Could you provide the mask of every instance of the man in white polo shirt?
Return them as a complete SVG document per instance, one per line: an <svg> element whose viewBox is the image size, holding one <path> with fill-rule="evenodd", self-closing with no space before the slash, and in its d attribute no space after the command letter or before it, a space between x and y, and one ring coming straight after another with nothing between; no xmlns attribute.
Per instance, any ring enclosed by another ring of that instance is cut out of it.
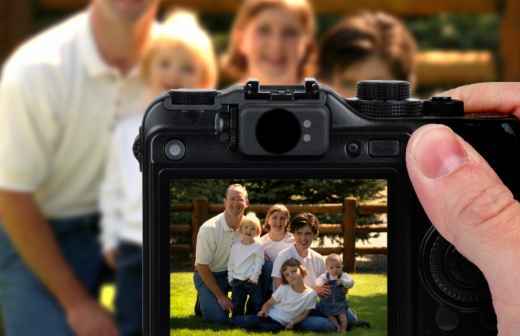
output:
<svg viewBox="0 0 520 336"><path fill-rule="evenodd" d="M135 68L154 22L159 0L122 1L106 0L92 0L87 10L53 27L33 38L16 50L4 66L0 86L0 302L7 336L50 335L54 336L95 335L115 336L118 332L109 314L97 303L96 296L99 285L102 258L97 235L97 201L99 184L103 173L111 129L115 119L128 111L134 111L142 90L141 81Z"/></svg>
<svg viewBox="0 0 520 336"><path fill-rule="evenodd" d="M206 221L200 228L197 237L194 282L197 290L200 309L203 319L218 323L225 323L229 321L228 313L232 308L232 304L227 295L230 289L227 274L227 267L232 243L239 238L238 230L245 211L249 204L246 188L239 184L232 184L227 189L224 201L224 212Z"/></svg>

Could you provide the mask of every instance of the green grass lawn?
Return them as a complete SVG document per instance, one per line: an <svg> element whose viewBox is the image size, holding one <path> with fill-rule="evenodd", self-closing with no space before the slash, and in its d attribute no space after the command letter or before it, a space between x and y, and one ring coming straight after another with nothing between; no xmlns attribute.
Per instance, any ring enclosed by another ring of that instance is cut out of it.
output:
<svg viewBox="0 0 520 336"><path fill-rule="evenodd" d="M171 287L175 289L171 298L171 318L170 322L171 328L170 336L210 336L215 335L238 336L246 336L251 333L238 329L229 329L219 328L194 316L193 312L195 301L195 289L193 283L193 273L173 273L171 279ZM349 301L351 306L361 319L370 321L372 329L355 329L348 334L353 335L360 335L375 336L386 335L387 315L387 279L385 275L375 274L354 274L355 286L349 293ZM287 331L277 334L282 336L306 334L310 335L313 333L306 333ZM255 333L255 335L269 335L272 333ZM327 335L339 335L339 333L327 333Z"/></svg>

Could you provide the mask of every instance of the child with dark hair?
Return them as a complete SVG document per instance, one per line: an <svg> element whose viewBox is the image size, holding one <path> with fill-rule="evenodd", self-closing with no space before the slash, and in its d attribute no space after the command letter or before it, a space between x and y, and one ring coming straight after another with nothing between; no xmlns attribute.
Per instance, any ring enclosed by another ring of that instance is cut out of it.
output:
<svg viewBox="0 0 520 336"><path fill-rule="evenodd" d="M326 32L320 44L318 78L323 82L329 85L344 97L350 97L355 96L356 83L361 80L403 80L410 81L413 87L415 83L415 60L417 49L415 39L402 22L394 16L381 12L369 12L365 11L354 15L346 17Z"/></svg>
<svg viewBox="0 0 520 336"><path fill-rule="evenodd" d="M313 331L335 331L334 327L326 318L319 316L309 316L309 312L316 307L317 297L317 293L311 288L306 285L303 279L306 275L306 270L300 261L294 258L289 258L281 266L280 271L282 275L282 284L275 291L272 296L262 307L257 315L239 316L233 318L234 324L242 328L253 330L274 331L297 328L297 329Z"/></svg>

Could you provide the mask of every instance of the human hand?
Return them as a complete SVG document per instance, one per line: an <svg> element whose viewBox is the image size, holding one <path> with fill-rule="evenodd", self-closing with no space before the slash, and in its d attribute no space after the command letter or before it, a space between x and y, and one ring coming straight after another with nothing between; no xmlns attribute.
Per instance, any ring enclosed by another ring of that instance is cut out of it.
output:
<svg viewBox="0 0 520 336"><path fill-rule="evenodd" d="M520 291L516 290L520 279L520 205L485 160L466 142L446 126L436 125L426 125L414 132L407 145L406 160L409 175L418 197L426 213L441 235L455 246L459 252L480 268L488 282L497 316L499 336L511 336L520 334ZM442 94L464 101L466 112L490 111L514 114L520 118L520 83L495 83L465 86Z"/></svg>
<svg viewBox="0 0 520 336"><path fill-rule="evenodd" d="M257 314L257 316L262 317L267 317L267 313L266 311L262 309L263 310L260 310Z"/></svg>
<svg viewBox="0 0 520 336"><path fill-rule="evenodd" d="M223 295L223 296L217 298L217 300L219 304L223 310L228 311L232 310L233 306L233 305L231 301L227 296Z"/></svg>
<svg viewBox="0 0 520 336"><path fill-rule="evenodd" d="M287 329L292 329L294 327L294 323L292 321L288 323L285 327Z"/></svg>
<svg viewBox="0 0 520 336"><path fill-rule="evenodd" d="M116 268L117 249L115 247L104 252L103 256L106 263L111 269L115 270Z"/></svg>
<svg viewBox="0 0 520 336"><path fill-rule="evenodd" d="M248 279L248 282L252 284L257 285L258 284L258 280Z"/></svg>
<svg viewBox="0 0 520 336"><path fill-rule="evenodd" d="M330 286L326 284L319 286L314 289L318 295L318 296L323 297L324 297L330 294Z"/></svg>
<svg viewBox="0 0 520 336"><path fill-rule="evenodd" d="M92 299L88 299L66 310L67 322L76 336L117 336L118 332L116 326L109 313L94 300Z"/></svg>

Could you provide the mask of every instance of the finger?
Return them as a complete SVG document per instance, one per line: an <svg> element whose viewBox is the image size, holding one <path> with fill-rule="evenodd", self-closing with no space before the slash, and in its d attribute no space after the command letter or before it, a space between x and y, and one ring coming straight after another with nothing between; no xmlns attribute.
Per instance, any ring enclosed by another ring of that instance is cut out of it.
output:
<svg viewBox="0 0 520 336"><path fill-rule="evenodd" d="M495 82L493 83L481 83L466 85L436 95L439 96L450 96L455 99L464 101L464 108L466 113L489 112L495 112L507 114L513 114L520 119L520 83L510 82Z"/></svg>
<svg viewBox="0 0 520 336"><path fill-rule="evenodd" d="M472 147L447 127L439 125L426 125L417 130L412 136L407 147L406 160L409 175L418 197L428 216L439 232L456 247L458 251L478 266L483 272L489 283L500 324L511 325L512 321L503 320L512 310L520 314L520 292L515 289L520 281L520 270L517 263L520 258L520 205L514 199L512 194L486 162Z"/></svg>

